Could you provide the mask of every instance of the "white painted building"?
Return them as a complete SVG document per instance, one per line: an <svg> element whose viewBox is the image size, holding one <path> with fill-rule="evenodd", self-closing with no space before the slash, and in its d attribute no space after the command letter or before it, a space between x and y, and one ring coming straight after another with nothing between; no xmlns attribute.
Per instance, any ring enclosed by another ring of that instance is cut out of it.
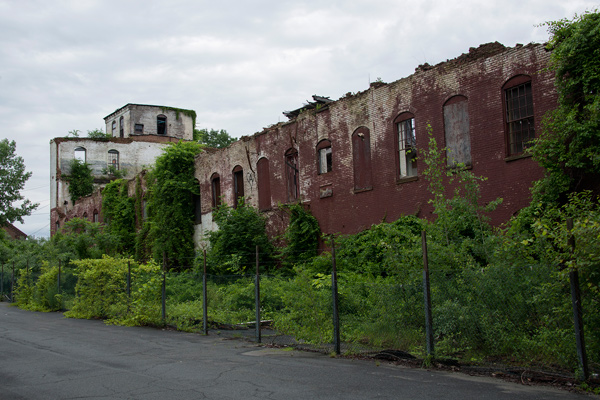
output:
<svg viewBox="0 0 600 400"><path fill-rule="evenodd" d="M90 166L96 187L101 190L110 180L110 169L118 171L127 179L132 179L144 169L153 165L156 159L168 143L183 140L192 140L196 113L192 110L177 109L169 107L133 104L128 104L104 118L106 125L106 130L113 137L104 139L80 138L56 138L50 141L50 161L51 181L50 190L51 212L51 234L55 233L64 222L75 217L83 217L93 221L98 221L102 197L98 195L80 199L75 203L71 201L67 178L70 174L72 160L77 158L85 162Z"/></svg>

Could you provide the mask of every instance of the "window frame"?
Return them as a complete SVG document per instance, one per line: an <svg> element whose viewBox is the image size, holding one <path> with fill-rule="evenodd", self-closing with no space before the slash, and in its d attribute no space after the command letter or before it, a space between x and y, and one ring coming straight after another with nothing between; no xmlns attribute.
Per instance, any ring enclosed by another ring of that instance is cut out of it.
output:
<svg viewBox="0 0 600 400"><path fill-rule="evenodd" d="M372 169L371 156L370 135L370 131L366 126L361 126L354 131L351 136L352 148L354 191L356 193L373 190Z"/></svg>
<svg viewBox="0 0 600 400"><path fill-rule="evenodd" d="M286 179L286 188L287 202L294 202L298 200L300 191L299 178L298 153L298 150L292 147L285 152L284 162Z"/></svg>
<svg viewBox="0 0 600 400"><path fill-rule="evenodd" d="M232 171L233 185L233 192L234 202L233 208L237 208L238 204L239 197L244 197L244 178L243 169L240 165L236 165Z"/></svg>
<svg viewBox="0 0 600 400"><path fill-rule="evenodd" d="M271 208L270 172L269 159L265 157L261 157L257 162L257 179L258 201L259 211L265 211L270 210Z"/></svg>
<svg viewBox="0 0 600 400"><path fill-rule="evenodd" d="M535 122L535 109L532 78L528 75L517 75L508 80L502 87L502 94L503 114L505 138L505 153L507 158L519 158L529 156L527 149L532 145L527 143L535 139L536 135ZM510 114L515 110L513 97L509 98L509 92L517 90L517 99L524 97L525 103L525 115L520 115L523 108L519 103L518 108L519 110L519 118L511 118ZM520 96L518 92L521 87L524 91L524 95ZM522 127L519 131L513 129L517 124ZM523 140L523 133L525 129L528 137ZM528 126L523 130L522 126L524 121ZM509 107L509 102L513 99L513 107ZM517 136L521 137L517 141ZM530 113L526 113L529 109Z"/></svg>
<svg viewBox="0 0 600 400"><path fill-rule="evenodd" d="M461 165L470 168L473 164L473 158L471 144L469 104L467 97L461 94L450 97L444 104L442 109L444 124L444 138L446 150L446 161L447 167L455 168ZM465 108L463 120L456 118L456 111L459 104ZM464 128L463 132L456 128ZM459 160L458 156L463 156Z"/></svg>
<svg viewBox="0 0 600 400"><path fill-rule="evenodd" d="M73 151L74 154L73 155L74 159L77 159L85 163L87 162L87 149L81 146L77 146ZM76 153L83 153L83 158L79 155Z"/></svg>
<svg viewBox="0 0 600 400"><path fill-rule="evenodd" d="M157 122L157 135L166 136L167 134L167 116L163 114L161 114L156 117Z"/></svg>
<svg viewBox="0 0 600 400"><path fill-rule="evenodd" d="M325 174L332 171L333 161L333 155L332 150L331 141L327 139L323 139L318 143L316 148L317 154L317 170L319 175Z"/></svg>
<svg viewBox="0 0 600 400"><path fill-rule="evenodd" d="M108 157L107 162L108 167L113 166L117 171L120 170L120 152L114 149L110 149L107 153L108 153Z"/></svg>
<svg viewBox="0 0 600 400"><path fill-rule="evenodd" d="M221 204L221 190L220 177L218 173L213 173L210 180L211 185L211 189L212 207L215 208L219 207Z"/></svg>
<svg viewBox="0 0 600 400"><path fill-rule="evenodd" d="M396 165L396 178L398 181L413 180L418 177L417 153L416 126L415 115L409 112L402 112L394 120L394 142ZM409 129L410 129L411 136L408 140L405 138L401 138L401 134L405 132L400 131L401 124L406 125L407 121L411 121ZM410 170L408 167L408 159L412 160ZM409 156L407 160L407 152Z"/></svg>

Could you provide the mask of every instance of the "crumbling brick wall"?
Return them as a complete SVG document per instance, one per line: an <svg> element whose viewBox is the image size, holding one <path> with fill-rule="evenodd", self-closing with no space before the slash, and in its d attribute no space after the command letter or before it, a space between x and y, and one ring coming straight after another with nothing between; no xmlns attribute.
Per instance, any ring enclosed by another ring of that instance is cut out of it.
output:
<svg viewBox="0 0 600 400"><path fill-rule="evenodd" d="M317 219L324 233L355 233L383 220L392 221L403 215L412 214L433 219L426 182L422 175L423 163L418 163L418 176L411 179L398 179L396 116L409 111L415 118L417 148L427 147L427 126L430 125L439 147L445 146L443 106L456 95L466 99L470 140L470 168L475 175L488 178L481 186L481 203L487 203L501 196L503 203L491 214L492 224L499 225L529 203L531 183L543 176L543 170L528 156L508 157L502 87L511 78L521 75L530 76L533 95L535 131L540 133L543 114L555 107L557 98L551 73L545 70L549 55L542 45L535 44L506 48L497 42L473 49L457 58L434 66L420 65L413 75L388 84L377 82L363 92L351 94L318 109L308 109L287 123L280 123L235 143L226 149L203 152L197 157L196 168L201 191L204 229L213 229L211 217L211 177L217 174L221 177L221 193L228 204L232 204L232 170L238 164L256 179L257 161L262 157L269 159L271 206L266 212L272 231L282 231L286 222L277 209L278 204L289 202L288 176L286 170L286 151L294 149L298 155L299 200L308 206ZM355 190L352 134L358 130L370 133L370 189ZM317 145L324 138L331 142L333 167L330 172L318 174ZM258 206L257 184L246 184L245 193L250 204Z"/></svg>

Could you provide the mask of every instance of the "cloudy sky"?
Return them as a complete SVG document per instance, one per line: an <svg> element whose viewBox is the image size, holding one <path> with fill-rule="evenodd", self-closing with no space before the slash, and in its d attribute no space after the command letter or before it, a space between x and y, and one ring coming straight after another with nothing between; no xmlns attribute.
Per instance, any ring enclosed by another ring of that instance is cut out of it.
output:
<svg viewBox="0 0 600 400"><path fill-rule="evenodd" d="M252 134L271 124L286 120L281 111L296 109L314 94L338 99L346 93L364 90L378 78L388 83L411 74L418 65L427 62L433 64L453 58L483 43L498 41L507 46L532 42L544 43L548 38L546 28L538 25L546 21L572 17L576 14L600 7L600 0L507 0L503 1L381 0L272 1L186 0L153 1L149 0L0 0L0 137L17 141L17 153L24 158L27 169L34 173L22 194L41 205L19 228L27 234L41 237L49 235L49 141L74 129L84 132L104 127L102 118L127 103L151 104L193 109L197 112L197 128L226 129L234 137Z"/></svg>

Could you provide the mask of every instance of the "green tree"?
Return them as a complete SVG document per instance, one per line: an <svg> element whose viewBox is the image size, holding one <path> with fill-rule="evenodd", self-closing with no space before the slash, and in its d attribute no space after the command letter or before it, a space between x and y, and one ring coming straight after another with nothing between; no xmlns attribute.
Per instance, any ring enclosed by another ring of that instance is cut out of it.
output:
<svg viewBox="0 0 600 400"><path fill-rule="evenodd" d="M547 46L552 51L549 69L555 73L555 85L559 96L557 109L546 115L541 134L531 149L534 159L547 170L547 177L536 185L535 192L538 201L557 201L561 204L566 204L569 192L579 192L590 189L596 191L600 168L600 14L596 11L583 13L571 20L565 19L546 23L551 37Z"/></svg>
<svg viewBox="0 0 600 400"><path fill-rule="evenodd" d="M32 173L25 171L25 165L22 157L16 155L16 143L7 139L3 139L0 143L0 226L4 226L15 221L23 222L23 217L29 215L36 209L38 205L23 197L20 192L24 187L27 180L31 177ZM15 203L21 203L16 205Z"/></svg>
<svg viewBox="0 0 600 400"><path fill-rule="evenodd" d="M128 196L128 188L127 181L122 179L118 179L107 184L102 191L102 210L105 221L107 221L109 232L117 236L119 239L118 249L122 252L132 253L134 248L135 228L135 216L134 199Z"/></svg>
<svg viewBox="0 0 600 400"><path fill-rule="evenodd" d="M176 144L168 146L157 159L150 178L148 180L150 194L149 199L149 220L150 232L143 228L142 232L150 236L155 259L161 260L165 253L170 266L176 265L181 266L191 265L194 254L194 245L193 241L194 231L194 207L192 195L199 194L199 188L194 176L195 168L195 157L203 147L197 143L180 141Z"/></svg>
<svg viewBox="0 0 600 400"><path fill-rule="evenodd" d="M94 189L92 171L89 164L77 159L72 159L70 165L70 174L67 179L69 183L69 191L73 204L80 198L92 194Z"/></svg>
<svg viewBox="0 0 600 400"><path fill-rule="evenodd" d="M223 272L241 272L251 268L255 263L256 246L258 245L260 254L259 260L263 266L272 261L273 247L266 233L266 225L265 218L255 209L240 199L235 209L223 203L213 211L213 219L220 229L209 233L209 239L211 246L209 254L209 260L213 268Z"/></svg>
<svg viewBox="0 0 600 400"><path fill-rule="evenodd" d="M200 130L194 129L194 140L209 147L218 148L224 148L228 146L232 143L237 140L228 134L226 130L202 129Z"/></svg>

